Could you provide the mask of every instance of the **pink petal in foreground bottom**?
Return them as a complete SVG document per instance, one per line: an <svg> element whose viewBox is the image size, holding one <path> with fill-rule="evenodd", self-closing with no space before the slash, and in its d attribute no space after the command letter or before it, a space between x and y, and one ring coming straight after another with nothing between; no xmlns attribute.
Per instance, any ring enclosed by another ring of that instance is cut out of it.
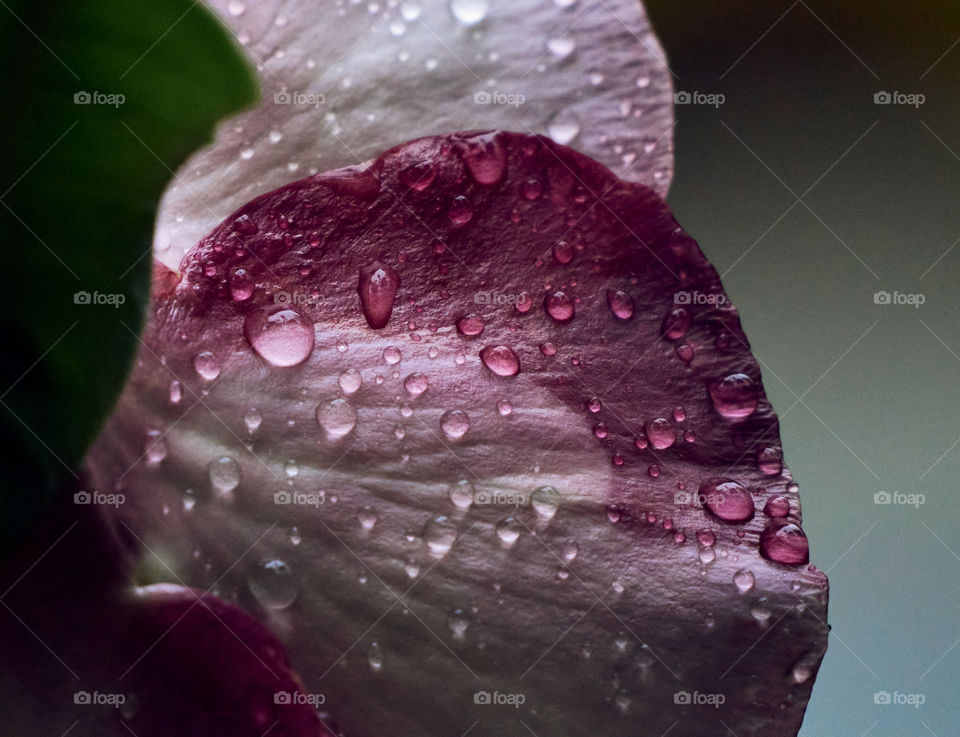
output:
<svg viewBox="0 0 960 737"><path fill-rule="evenodd" d="M307 178L257 198L225 221L185 256L174 291L158 295L133 378L85 466L93 485L124 490L127 502L106 516L128 525L191 586L209 588L261 618L286 646L308 692L321 694L346 735L376 735L388 729L412 737L448 734L635 735L639 724L649 734L795 736L826 646L826 577L808 562L796 485L782 461L777 422L734 308L725 297L717 274L652 189L618 180L607 168L546 138L506 133L463 133L417 140L389 150L369 165Z"/></svg>

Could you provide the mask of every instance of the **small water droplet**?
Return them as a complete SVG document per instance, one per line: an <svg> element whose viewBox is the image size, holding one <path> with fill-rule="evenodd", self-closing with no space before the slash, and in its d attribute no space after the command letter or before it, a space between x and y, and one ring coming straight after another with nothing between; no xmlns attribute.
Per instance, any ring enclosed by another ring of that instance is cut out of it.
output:
<svg viewBox="0 0 960 737"><path fill-rule="evenodd" d="M689 311L684 307L675 307L666 314L663 320L661 327L661 333L663 337L669 340L678 340L686 335L692 322L692 317Z"/></svg>
<svg viewBox="0 0 960 737"><path fill-rule="evenodd" d="M735 522L747 521L753 517L755 510L753 498L747 489L738 482L723 478L705 480L699 487L700 497L705 507L716 516L724 521Z"/></svg>
<svg viewBox="0 0 960 737"><path fill-rule="evenodd" d="M566 36L561 38L549 39L547 42L547 47L551 54L562 60L567 58L576 49L576 44L573 38Z"/></svg>
<svg viewBox="0 0 960 737"><path fill-rule="evenodd" d="M338 378L338 384L341 390L347 395L351 395L360 389L363 382L361 373L357 370L353 368L348 368L341 372Z"/></svg>
<svg viewBox="0 0 960 737"><path fill-rule="evenodd" d="M733 577L733 581L737 589L741 593L745 593L751 590L755 584L755 577L753 573L746 569L741 569L736 572Z"/></svg>
<svg viewBox="0 0 960 737"><path fill-rule="evenodd" d="M551 117L547 125L547 129L548 135L558 143L562 145L566 145L572 142L576 138L580 131L580 122L578 117L570 111L566 110L560 110Z"/></svg>
<svg viewBox="0 0 960 737"><path fill-rule="evenodd" d="M573 260L575 253L575 248L573 245L566 241L561 240L554 244L552 251L553 256L556 262L563 265L569 264Z"/></svg>
<svg viewBox="0 0 960 737"><path fill-rule="evenodd" d="M318 423L326 432L329 437L336 439L345 436L354 429L357 419L357 412L344 398L336 398L319 404L316 409L316 419Z"/></svg>
<svg viewBox="0 0 960 737"><path fill-rule="evenodd" d="M384 328L389 321L393 309L395 297L400 285L400 276L392 267L377 261L359 270L357 291L360 297L362 310L368 324L371 328L376 330Z"/></svg>
<svg viewBox="0 0 960 737"><path fill-rule="evenodd" d="M531 503L534 510L540 515L547 519L551 519L557 511L560 504L560 494L558 490L550 485L537 488L531 496Z"/></svg>
<svg viewBox="0 0 960 737"><path fill-rule="evenodd" d="M196 355L193 361L194 368L199 376L208 381L212 381L220 375L221 368L219 363L211 351L203 351Z"/></svg>
<svg viewBox="0 0 960 737"><path fill-rule="evenodd" d="M774 518L779 518L786 517L790 511L790 502L787 497L780 495L770 497L764 507L764 513L768 516Z"/></svg>
<svg viewBox="0 0 960 737"><path fill-rule="evenodd" d="M149 430L146 434L144 447L147 464L151 466L159 465L165 458L167 454L167 446L163 436L159 430Z"/></svg>
<svg viewBox="0 0 960 737"><path fill-rule="evenodd" d="M273 366L280 367L288 367L300 364L308 358L314 346L314 329L312 323L296 310L280 305L251 312L244 321L244 334L249 344L258 355Z"/></svg>
<svg viewBox="0 0 960 737"><path fill-rule="evenodd" d="M430 161L420 161L402 170L398 175L399 180L406 186L411 189L418 191L422 191L426 189L435 181L437 173L436 169Z"/></svg>
<svg viewBox="0 0 960 737"><path fill-rule="evenodd" d="M224 456L212 461L208 466L208 472L212 488L218 494L222 496L228 496L236 489L240 482L241 473L239 463L229 456Z"/></svg>
<svg viewBox="0 0 960 737"><path fill-rule="evenodd" d="M569 563L576 559L579 552L579 546L577 542L572 540L568 540L564 544L562 551L562 555L565 561Z"/></svg>
<svg viewBox="0 0 960 737"><path fill-rule="evenodd" d="M521 190L521 196L526 200L530 201L538 199L542 193L542 184L537 178L530 178L523 183Z"/></svg>
<svg viewBox="0 0 960 737"><path fill-rule="evenodd" d="M453 504L460 509L468 509L472 504L475 497L475 488L469 480L464 479L450 485L448 492L449 497Z"/></svg>
<svg viewBox="0 0 960 737"><path fill-rule="evenodd" d="M468 415L464 411L456 409L444 412L440 419L440 427L448 439L455 440L461 438L467 433L470 428L470 423Z"/></svg>
<svg viewBox="0 0 960 737"><path fill-rule="evenodd" d="M623 291L607 290L607 299L608 305L612 313L618 318L622 320L628 320L633 317L635 310L635 306L633 298Z"/></svg>
<svg viewBox="0 0 960 737"><path fill-rule="evenodd" d="M470 614L465 610L461 608L456 608L448 613L447 622L452 634L455 639L463 639L470 624L471 618Z"/></svg>
<svg viewBox="0 0 960 737"><path fill-rule="evenodd" d="M446 515L440 515L429 520L423 529L423 536L432 554L439 557L445 555L457 539L457 527Z"/></svg>
<svg viewBox="0 0 960 737"><path fill-rule="evenodd" d="M757 466L760 471L766 475L779 475L783 470L782 454L779 448L767 447L759 451L757 457Z"/></svg>
<svg viewBox="0 0 960 737"><path fill-rule="evenodd" d="M418 372L409 375L404 379L403 386L407 393L412 397L417 397L424 393L429 387L429 381L427 376Z"/></svg>
<svg viewBox="0 0 960 737"><path fill-rule="evenodd" d="M420 571L420 565L415 559L411 558L404 564L404 570L407 576L412 579L419 575Z"/></svg>
<svg viewBox="0 0 960 737"><path fill-rule="evenodd" d="M701 529L696 532L697 539L700 544L707 547L712 547L716 541L716 537L713 531L705 529Z"/></svg>
<svg viewBox="0 0 960 737"><path fill-rule="evenodd" d="M546 356L551 356L556 354L557 350L555 344L547 342L539 345L539 349L542 354Z"/></svg>
<svg viewBox="0 0 960 737"><path fill-rule="evenodd" d="M302 537L299 528L296 526L292 526L289 532L289 539L292 545L297 546L301 543Z"/></svg>
<svg viewBox="0 0 960 737"><path fill-rule="evenodd" d="M240 268L235 270L231 276L229 285L232 298L236 301L240 302L248 299L252 296L255 286L254 280L245 269Z"/></svg>
<svg viewBox="0 0 960 737"><path fill-rule="evenodd" d="M468 336L476 336L483 332L485 324L483 319L479 314L471 313L457 320L456 326L458 331L462 334Z"/></svg>
<svg viewBox="0 0 960 737"><path fill-rule="evenodd" d="M244 415L244 422L247 429L251 434L257 431L262 423L262 417L260 412L255 408L249 408Z"/></svg>
<svg viewBox="0 0 960 737"><path fill-rule="evenodd" d="M519 537L522 529L520 522L513 517L505 517L496 524L496 534L505 546L510 547L514 545Z"/></svg>
<svg viewBox="0 0 960 737"><path fill-rule="evenodd" d="M367 651L367 661L372 672L377 673L383 669L384 661L382 649L378 642L372 642Z"/></svg>
<svg viewBox="0 0 960 737"><path fill-rule="evenodd" d="M456 227L462 227L471 221L474 215L474 209L472 203L464 195L459 195L454 198L448 210L448 218L452 225Z"/></svg>
<svg viewBox="0 0 960 737"><path fill-rule="evenodd" d="M553 320L562 323L566 323L573 319L574 315L574 306L573 301L567 294L562 291L555 291L546 295L544 302L544 306L547 313Z"/></svg>
<svg viewBox="0 0 960 737"><path fill-rule="evenodd" d="M374 508L369 505L364 505L357 513L357 519L363 529L367 531L371 530L375 525L378 520L378 514Z"/></svg>
<svg viewBox="0 0 960 737"><path fill-rule="evenodd" d="M662 450L668 448L674 444L676 437L676 431L670 422L665 418L658 418L647 422L644 427L645 433L650 443L655 449Z"/></svg>
<svg viewBox="0 0 960 737"><path fill-rule="evenodd" d="M398 363L401 359L402 355L400 350L393 346L387 346L382 352L382 359L388 364L392 365Z"/></svg>
<svg viewBox="0 0 960 737"><path fill-rule="evenodd" d="M509 400L499 400L497 403L497 408L500 416L509 416L513 410L513 406Z"/></svg>
<svg viewBox="0 0 960 737"><path fill-rule="evenodd" d="M289 567L284 561L277 559L271 559L258 562L249 571L247 577L247 584L251 593L261 606L268 609L279 610L289 607L295 600L297 596L297 588L292 572Z"/></svg>

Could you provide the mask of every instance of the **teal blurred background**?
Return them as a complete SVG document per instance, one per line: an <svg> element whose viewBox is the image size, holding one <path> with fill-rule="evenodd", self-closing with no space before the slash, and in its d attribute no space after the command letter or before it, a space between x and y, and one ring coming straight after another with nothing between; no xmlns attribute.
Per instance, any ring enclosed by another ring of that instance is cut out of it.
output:
<svg viewBox="0 0 960 737"><path fill-rule="evenodd" d="M954 3L696 2L646 1L648 12L670 58L676 90L725 95L723 105L676 105L676 172L669 201L678 219L720 271L763 369L765 388L781 418L785 458L799 484L813 561L830 574L832 637L801 736L957 736L960 708L955 691L960 680L960 512L956 482L960 474L960 241L960 6ZM875 693L923 695L923 705L875 703ZM882 290L914 304L877 304L874 295ZM901 103L875 104L876 92L926 97L900 97ZM879 492L900 493L889 505L874 503Z"/></svg>

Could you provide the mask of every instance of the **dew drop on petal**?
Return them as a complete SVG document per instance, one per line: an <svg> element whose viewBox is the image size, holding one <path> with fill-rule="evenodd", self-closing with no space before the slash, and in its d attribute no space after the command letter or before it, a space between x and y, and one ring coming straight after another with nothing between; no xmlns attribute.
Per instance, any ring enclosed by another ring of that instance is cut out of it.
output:
<svg viewBox="0 0 960 737"><path fill-rule="evenodd" d="M798 565L807 563L809 558L809 548L806 536L798 525L781 520L776 520L771 522L765 527L760 536L760 552L762 556L772 561L788 565Z"/></svg>
<svg viewBox="0 0 960 737"><path fill-rule="evenodd" d="M733 577L733 581L737 589L741 593L745 593L751 590L755 584L755 579L754 575L750 570L742 569L736 572Z"/></svg>
<svg viewBox="0 0 960 737"><path fill-rule="evenodd" d="M470 428L470 423L468 415L464 411L456 409L444 412L440 419L440 427L448 439L455 440L462 438L467 433Z"/></svg>
<svg viewBox="0 0 960 737"><path fill-rule="evenodd" d="M457 539L457 527L445 514L430 519L426 524L423 531L423 537L433 555L442 556L446 554Z"/></svg>
<svg viewBox="0 0 960 737"><path fill-rule="evenodd" d="M613 290L607 290L607 303L612 313L618 318L622 320L628 320L633 317L635 310L635 305L632 297L623 291Z"/></svg>
<svg viewBox="0 0 960 737"><path fill-rule="evenodd" d="M197 354L192 362L195 370L200 377L207 381L212 381L220 375L221 368L219 363L211 351L204 351Z"/></svg>
<svg viewBox="0 0 960 737"><path fill-rule="evenodd" d="M302 363L309 357L314 345L314 329L312 323L297 311L283 306L275 306L251 312L244 321L244 334L251 348L266 361L274 367L290 367Z"/></svg>
<svg viewBox="0 0 960 737"><path fill-rule="evenodd" d="M348 434L354 429L357 419L357 412L344 398L337 398L320 403L317 407L315 412L317 422L330 437L335 439L340 438Z"/></svg>
<svg viewBox="0 0 960 737"><path fill-rule="evenodd" d="M710 399L716 411L725 418L738 420L750 416L757 408L759 391L753 380L745 374L737 373L726 376L722 379L711 381L708 386Z"/></svg>
<svg viewBox="0 0 960 737"><path fill-rule="evenodd" d="M393 310L395 297L400 285L400 278L398 273L391 267L380 262L375 262L359 270L357 291L360 297L362 310L368 324L371 328L376 330L384 328L388 323Z"/></svg>
<svg viewBox="0 0 960 737"><path fill-rule="evenodd" d="M477 25L485 19L489 11L489 4L488 0L450 0L449 7L450 11L453 16L461 25L469 27Z"/></svg>
<svg viewBox="0 0 960 737"><path fill-rule="evenodd" d="M513 350L507 346L501 345L487 346L482 349L480 353L480 357L485 366L493 373L499 376L508 377L517 375L520 370L519 358Z"/></svg>
<svg viewBox="0 0 960 737"><path fill-rule="evenodd" d="M448 495L452 503L459 509L468 509L473 503L475 495L475 488L469 480L464 479L450 485Z"/></svg>
<svg viewBox="0 0 960 737"><path fill-rule="evenodd" d="M208 466L208 473L213 491L222 496L230 495L239 484L241 475L240 467L236 460L228 456L223 456L212 461Z"/></svg>
<svg viewBox="0 0 960 737"><path fill-rule="evenodd" d="M456 325L459 332L464 335L469 336L476 336L483 332L485 325L482 317L474 313L470 313L457 321Z"/></svg>
<svg viewBox="0 0 960 737"><path fill-rule="evenodd" d="M699 487L700 497L705 507L717 517L722 520L730 522L742 522L752 518L755 511L754 501L748 490L738 482L723 478L705 480Z"/></svg>
<svg viewBox="0 0 960 737"><path fill-rule="evenodd" d="M251 593L260 605L267 609L280 610L289 607L297 598L297 587L290 568L284 561L277 559L271 559L257 562L249 571L247 577L247 585Z"/></svg>
<svg viewBox="0 0 960 737"><path fill-rule="evenodd" d="M429 387L429 379L422 373L416 372L409 375L404 379L403 386L410 397L417 397L424 393Z"/></svg>
<svg viewBox="0 0 960 737"><path fill-rule="evenodd" d="M254 291L254 281L245 269L240 268L235 270L230 279L229 286L232 299L239 302L247 300L251 297Z"/></svg>
<svg viewBox="0 0 960 737"><path fill-rule="evenodd" d="M348 368L341 372L338 378L338 384L342 392L347 395L353 394L361 388L363 382L361 373L357 370L353 368Z"/></svg>
<svg viewBox="0 0 960 737"><path fill-rule="evenodd" d="M574 316L574 305L572 300L564 291L556 291L545 295L544 307L548 315L554 320L561 323L569 322Z"/></svg>

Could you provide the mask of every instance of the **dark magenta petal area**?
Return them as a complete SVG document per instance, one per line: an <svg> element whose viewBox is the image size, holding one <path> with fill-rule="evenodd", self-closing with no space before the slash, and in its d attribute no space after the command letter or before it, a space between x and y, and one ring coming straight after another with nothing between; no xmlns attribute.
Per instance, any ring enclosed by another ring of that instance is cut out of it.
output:
<svg viewBox="0 0 960 737"><path fill-rule="evenodd" d="M209 725L263 725L285 712L264 701L265 666L288 673L279 644L238 612L246 611L274 634L303 678L303 693L325 695L324 709L348 735L541 734L662 735L796 735L826 644L827 578L809 563L797 487L783 459L776 416L763 390L761 371L714 269L653 189L619 179L603 165L541 136L483 131L423 138L390 149L368 164L302 179L257 198L226 219L183 258L179 274L158 278L153 312L136 371L84 469L92 487L124 494L125 503L101 508L105 520L130 543L143 580L210 589L227 604L196 605L143 672L170 674L173 682L218 684L209 704ZM157 589L145 627L152 633L190 608L190 592ZM219 620L237 621L234 638ZM250 648L229 650L231 638Z"/></svg>

